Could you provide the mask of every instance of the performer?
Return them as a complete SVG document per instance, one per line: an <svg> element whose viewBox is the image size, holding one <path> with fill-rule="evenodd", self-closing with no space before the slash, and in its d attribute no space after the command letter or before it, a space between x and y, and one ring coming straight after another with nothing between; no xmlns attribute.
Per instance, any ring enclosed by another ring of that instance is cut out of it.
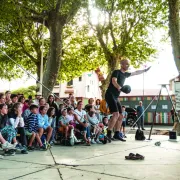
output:
<svg viewBox="0 0 180 180"><path fill-rule="evenodd" d="M111 78L110 83L105 95L105 99L109 107L110 111L113 115L110 121L109 122L108 127L107 136L113 140L115 139L123 141L125 141L120 135L120 129L122 122L122 110L120 101L118 99L119 96L121 91L125 93L129 93L130 91L130 86L124 85L125 79L131 76L138 75L148 71L150 68L150 67L146 69L142 70L138 70L132 73L126 72L128 69L130 65L130 64L129 60L125 59L123 61L122 59L120 63L121 67L120 70L117 70L113 71ZM115 129L115 133L113 137L112 136L112 132L113 128Z"/></svg>

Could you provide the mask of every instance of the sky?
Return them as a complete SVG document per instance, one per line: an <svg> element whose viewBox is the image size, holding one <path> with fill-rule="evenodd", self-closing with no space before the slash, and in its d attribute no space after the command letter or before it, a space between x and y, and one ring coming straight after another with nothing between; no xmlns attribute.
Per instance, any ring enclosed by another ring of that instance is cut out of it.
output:
<svg viewBox="0 0 180 180"><path fill-rule="evenodd" d="M168 44L166 44L161 52L159 52L159 56L157 58L154 62L147 63L148 68L150 66L151 66L150 70L148 72L144 73L144 89L156 89L160 87L159 84L169 84L169 80L179 75L173 58L172 49L170 45ZM133 76L129 78L126 80L126 84L130 84L132 89L143 89L143 74L141 75ZM132 72L134 70L133 68Z"/></svg>

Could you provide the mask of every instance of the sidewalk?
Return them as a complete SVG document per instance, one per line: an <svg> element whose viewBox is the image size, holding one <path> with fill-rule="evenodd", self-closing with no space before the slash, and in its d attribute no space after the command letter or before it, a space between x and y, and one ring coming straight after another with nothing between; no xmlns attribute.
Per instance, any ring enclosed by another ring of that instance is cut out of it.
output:
<svg viewBox="0 0 180 180"><path fill-rule="evenodd" d="M31 152L27 155L18 154L15 156L4 157L4 159L0 159L0 179L5 180L15 179L26 180L36 179L41 180L113 180L122 180L126 179L135 180L142 180L140 179L149 180L180 180L180 142L172 142L168 141L169 137L157 135L152 136L152 141L134 141L134 134L129 134L127 138L127 142L114 141L113 143L104 145L80 146L67 147L63 146L55 146L50 150L44 152L40 151ZM125 156L131 152L141 154L145 156L145 160L141 161L137 161L125 160ZM161 140L161 146L155 146L154 143Z"/></svg>

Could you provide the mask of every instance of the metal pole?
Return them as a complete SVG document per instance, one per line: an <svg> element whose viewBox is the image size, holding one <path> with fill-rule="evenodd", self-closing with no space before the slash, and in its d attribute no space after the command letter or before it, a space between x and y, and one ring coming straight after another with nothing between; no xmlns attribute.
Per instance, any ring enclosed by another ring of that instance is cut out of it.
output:
<svg viewBox="0 0 180 180"><path fill-rule="evenodd" d="M144 71L143 73L143 105L144 103Z"/></svg>
<svg viewBox="0 0 180 180"><path fill-rule="evenodd" d="M170 99L170 101L172 105L174 112L174 114L177 118L179 122L179 117L177 115L176 110L171 97L169 93L169 89L168 91L167 86L165 86L167 92Z"/></svg>
<svg viewBox="0 0 180 180"><path fill-rule="evenodd" d="M154 114L152 123L151 128L149 135L149 136L148 140L152 140L150 139L152 132L152 131L156 117L157 110L159 102L162 89L163 86L161 86L161 88L159 92L158 99L156 105L155 113Z"/></svg>
<svg viewBox="0 0 180 180"><path fill-rule="evenodd" d="M43 18L43 22L42 26L43 24L42 31L42 40L41 53L41 60L40 73L40 91L41 95L42 93L43 85L42 87L43 79L43 66L44 62L43 64L43 58L44 44L44 38L43 33L45 21L45 18Z"/></svg>

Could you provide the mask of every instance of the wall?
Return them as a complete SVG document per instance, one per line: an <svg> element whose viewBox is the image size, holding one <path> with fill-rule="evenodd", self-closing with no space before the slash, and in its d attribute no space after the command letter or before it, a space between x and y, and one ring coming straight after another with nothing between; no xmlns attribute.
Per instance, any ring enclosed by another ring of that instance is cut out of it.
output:
<svg viewBox="0 0 180 180"><path fill-rule="evenodd" d="M62 82L59 86L55 86L53 90L54 93L59 93L60 97L68 97L70 92L74 93L75 98L76 97L91 98L100 98L101 100L101 92L99 87L100 83L100 82L97 75L94 71L89 72L83 73L81 82L80 80L79 82L79 78L74 78L73 81L73 85L71 86L67 86L67 82L63 83Z"/></svg>
<svg viewBox="0 0 180 180"><path fill-rule="evenodd" d="M154 100L151 105L149 105L153 99L155 97L153 96L148 96L144 97L144 101L142 96L135 97L135 96L133 97L120 97L121 104L127 106L134 108L136 108L139 103L139 101L143 101L143 105L145 109L147 108L146 112L145 113L145 119L144 119L146 124L148 124L152 123L155 110L157 102L157 98L155 99ZM165 124L170 125L173 123L171 117L170 111L172 107L171 101L170 100L168 96L160 96L159 105L158 103L157 112L155 123L156 124ZM174 101L174 97L172 97L173 99Z"/></svg>

